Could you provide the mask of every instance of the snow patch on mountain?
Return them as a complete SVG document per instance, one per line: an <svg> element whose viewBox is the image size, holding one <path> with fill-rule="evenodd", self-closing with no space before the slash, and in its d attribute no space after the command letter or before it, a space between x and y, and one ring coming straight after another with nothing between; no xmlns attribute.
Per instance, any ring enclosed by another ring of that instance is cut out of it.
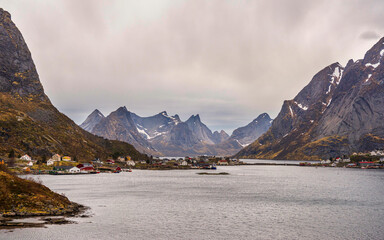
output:
<svg viewBox="0 0 384 240"><path fill-rule="evenodd" d="M369 67L373 67L375 70L380 64L380 62L379 62L375 64L369 63L368 63L364 66Z"/></svg>
<svg viewBox="0 0 384 240"><path fill-rule="evenodd" d="M368 82L370 79L372 75L373 74L369 74L367 78L364 82Z"/></svg>
<svg viewBox="0 0 384 240"><path fill-rule="evenodd" d="M290 105L289 107L290 113L293 118L294 116L293 111Z"/></svg>
<svg viewBox="0 0 384 240"><path fill-rule="evenodd" d="M143 135L146 139L151 139L151 138L146 131L137 127L138 132Z"/></svg>
<svg viewBox="0 0 384 240"><path fill-rule="evenodd" d="M295 102L299 108L300 108L305 111L309 108L307 106L303 106L302 104Z"/></svg>
<svg viewBox="0 0 384 240"><path fill-rule="evenodd" d="M239 140L235 139L236 141L240 146L244 148L245 147L249 145L250 144L242 144Z"/></svg>

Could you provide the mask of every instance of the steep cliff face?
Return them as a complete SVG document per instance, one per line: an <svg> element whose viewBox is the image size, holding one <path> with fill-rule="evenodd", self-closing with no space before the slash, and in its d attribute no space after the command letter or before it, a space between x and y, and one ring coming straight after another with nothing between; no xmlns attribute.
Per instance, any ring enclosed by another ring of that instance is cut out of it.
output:
<svg viewBox="0 0 384 240"><path fill-rule="evenodd" d="M355 62L350 61L346 68L343 80L333 96L332 103L324 114L315 132L317 140L329 136L336 135L345 136L349 143L349 150L360 151L372 150L375 148L381 148L384 146L382 140L384 136L384 122L383 124L384 111L384 37L368 51L363 59ZM371 137L371 140L366 139Z"/></svg>
<svg viewBox="0 0 384 240"><path fill-rule="evenodd" d="M41 101L49 102L48 98L44 93L43 87L40 82L36 69L29 50L20 32L11 19L11 15L2 9L0 9L0 92L12 94L15 97L20 99L29 100L35 99Z"/></svg>
<svg viewBox="0 0 384 240"><path fill-rule="evenodd" d="M80 160L84 160L91 159L95 157L106 157L115 151L119 151L140 158L145 156L136 151L132 146L126 143L111 141L95 136L85 131L79 127L71 120L63 114L58 111L51 103L45 94L30 53L26 44L21 34L11 19L10 14L2 9L0 9L0 154L7 154L11 149L15 150L17 154L28 154L34 157L50 156L54 153L67 154Z"/></svg>
<svg viewBox="0 0 384 240"><path fill-rule="evenodd" d="M384 76L383 58L384 52L384 39L382 39L368 51L363 60L349 61L345 69L337 63L332 64L316 74L312 80L293 100L285 101L279 114L274 121L270 130L249 146L238 153L237 157L247 157L281 159L314 159L334 157L349 154L353 151L366 151L383 147L383 124L382 119L384 112L383 102L384 98L383 90Z"/></svg>
<svg viewBox="0 0 384 240"><path fill-rule="evenodd" d="M191 130L192 132L200 142L208 144L214 144L213 136L212 132L206 125L201 122L199 114L195 115L193 115L185 122Z"/></svg>

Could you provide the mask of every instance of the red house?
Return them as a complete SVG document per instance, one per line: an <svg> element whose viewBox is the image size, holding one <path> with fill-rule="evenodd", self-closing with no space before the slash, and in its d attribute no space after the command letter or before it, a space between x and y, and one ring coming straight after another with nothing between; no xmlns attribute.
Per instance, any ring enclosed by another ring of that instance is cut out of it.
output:
<svg viewBox="0 0 384 240"><path fill-rule="evenodd" d="M89 163L81 163L83 164L78 164L77 166L80 170L81 171L93 171L95 170L93 165Z"/></svg>
<svg viewBox="0 0 384 240"><path fill-rule="evenodd" d="M109 160L106 160L106 163L110 164L114 164L115 162L115 161L111 159L107 159Z"/></svg>

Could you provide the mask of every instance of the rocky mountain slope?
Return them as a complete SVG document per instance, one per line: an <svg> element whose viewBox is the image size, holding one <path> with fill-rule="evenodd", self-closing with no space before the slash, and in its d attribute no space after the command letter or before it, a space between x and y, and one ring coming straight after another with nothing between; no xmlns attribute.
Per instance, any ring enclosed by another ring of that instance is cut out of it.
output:
<svg viewBox="0 0 384 240"><path fill-rule="evenodd" d="M199 115L193 115L185 122L181 121L178 115L170 116L164 111L149 117L141 117L136 114L129 111L124 107L121 107L104 118L98 117L103 115L96 110L88 116L85 122L79 126L97 135L105 137L109 139L115 139L128 142L132 144L138 149L143 152L157 156L159 155L170 156L199 155L207 154L210 155L231 155L239 151L243 146L243 144L248 144L267 130L271 123L271 120L267 114L263 114L245 127L234 131L235 135L230 137L225 131L215 132L213 133L201 120ZM93 127L89 127L92 123L96 123Z"/></svg>
<svg viewBox="0 0 384 240"><path fill-rule="evenodd" d="M240 145L244 147L247 146L253 142L263 134L269 129L273 120L270 117L267 113L262 113L264 114L261 114L249 124L243 127L241 127L233 131L233 132L229 139L231 141L237 141Z"/></svg>
<svg viewBox="0 0 384 240"><path fill-rule="evenodd" d="M222 129L219 133L218 131L213 132L212 136L212 140L213 140L215 144L218 144L223 142L229 138L230 136L223 130Z"/></svg>
<svg viewBox="0 0 384 240"><path fill-rule="evenodd" d="M242 157L276 159L318 159L348 155L356 151L367 151L384 147L384 125L382 120L384 116L384 38L383 38L367 52L364 59L355 61L350 60L345 68L338 63L331 64L316 74L308 85L292 100L285 101L279 114L268 131L256 141L236 154L237 157Z"/></svg>
<svg viewBox="0 0 384 240"><path fill-rule="evenodd" d="M41 158L43 155L48 157L55 153L70 155L80 160L86 160L98 157L106 157L115 152L125 153L137 158L147 158L134 149L132 145L121 142L107 140L89 133L80 128L70 119L55 108L45 94L29 50L21 34L11 19L10 14L2 9L0 9L0 154L7 154L13 149L16 153L21 155L26 153L36 158Z"/></svg>
<svg viewBox="0 0 384 240"><path fill-rule="evenodd" d="M126 107L120 107L118 109L99 121L92 129L92 133L101 136L105 137L112 140L117 140L127 142L133 145L141 152L151 154L156 154L157 152L140 132L133 120L132 117L133 114L126 109Z"/></svg>
<svg viewBox="0 0 384 240"><path fill-rule="evenodd" d="M80 126L82 128L85 130L90 132L101 120L105 118L105 116L97 109L95 110L94 110Z"/></svg>

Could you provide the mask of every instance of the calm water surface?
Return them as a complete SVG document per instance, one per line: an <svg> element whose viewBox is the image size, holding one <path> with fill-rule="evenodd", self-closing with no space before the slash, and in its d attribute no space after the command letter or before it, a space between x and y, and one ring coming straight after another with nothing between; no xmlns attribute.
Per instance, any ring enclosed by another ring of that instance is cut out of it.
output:
<svg viewBox="0 0 384 240"><path fill-rule="evenodd" d="M91 207L92 217L73 219L79 224L59 225L51 225L46 228L18 229L12 231L0 230L0 239L384 239L384 171L375 170L299 167L293 166L239 166L237 167L219 167L216 172L224 171L231 174L218 176L196 175L202 170L145 171L135 170L131 173L66 176L39 176L43 183L55 191L67 195L71 200Z"/></svg>

